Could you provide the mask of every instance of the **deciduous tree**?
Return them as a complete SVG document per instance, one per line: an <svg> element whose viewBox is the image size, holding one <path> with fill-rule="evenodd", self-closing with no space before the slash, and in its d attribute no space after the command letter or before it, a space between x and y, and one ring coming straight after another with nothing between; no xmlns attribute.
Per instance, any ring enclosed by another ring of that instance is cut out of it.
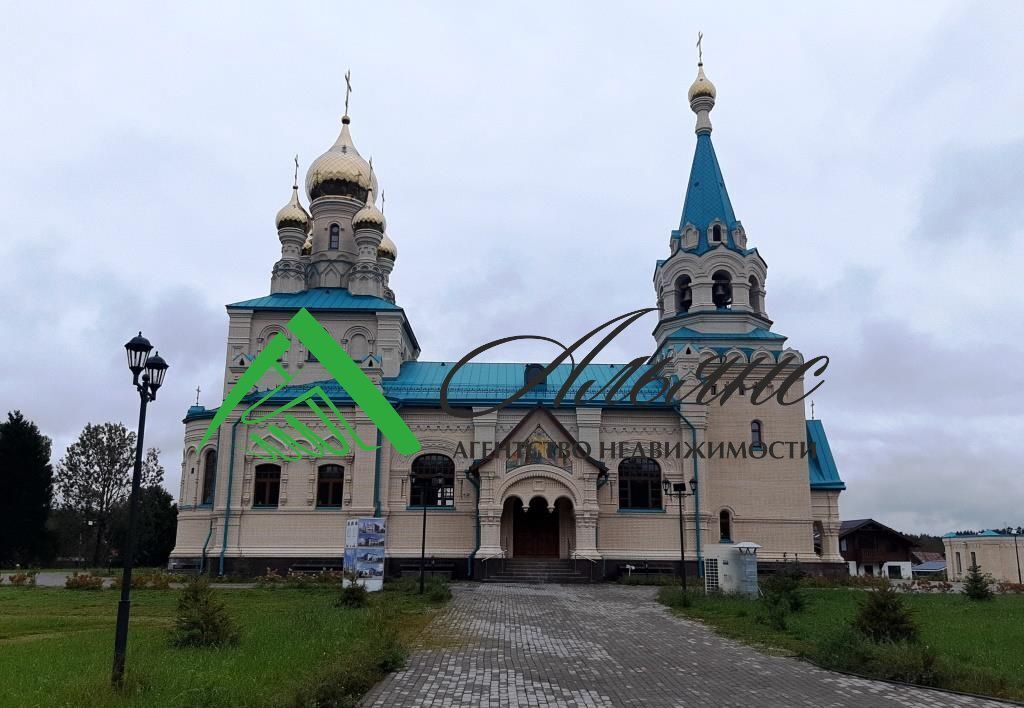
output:
<svg viewBox="0 0 1024 708"><path fill-rule="evenodd" d="M94 522L96 533L92 564L99 566L101 551L108 531L113 510L127 500L130 494L135 451L136 435L120 423L104 423L99 425L87 424L77 441L69 447L57 467L57 487L62 507L79 512L83 518ZM160 485L163 479L163 469L159 462L157 449L152 448L147 451L142 469L141 487Z"/></svg>

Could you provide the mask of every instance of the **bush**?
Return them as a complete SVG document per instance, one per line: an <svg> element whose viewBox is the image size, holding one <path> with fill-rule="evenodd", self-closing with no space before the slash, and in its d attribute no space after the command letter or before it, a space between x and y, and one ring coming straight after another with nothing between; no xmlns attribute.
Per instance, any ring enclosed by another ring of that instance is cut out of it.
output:
<svg viewBox="0 0 1024 708"><path fill-rule="evenodd" d="M65 587L72 590L101 590L104 585L104 577L91 574L80 574L75 572L70 576L66 578Z"/></svg>
<svg viewBox="0 0 1024 708"><path fill-rule="evenodd" d="M915 642L918 637L918 628L910 610L905 606L901 597L892 587L889 587L866 593L865 598L859 603L857 613L852 622L852 628L868 639L875 642Z"/></svg>
<svg viewBox="0 0 1024 708"><path fill-rule="evenodd" d="M448 601L451 597L450 582L444 576L425 576L425 597L430 601L439 603ZM402 578L385 582L384 590L390 592L401 592L409 594L419 594L419 580L416 576Z"/></svg>
<svg viewBox="0 0 1024 708"><path fill-rule="evenodd" d="M658 601L674 609L684 609L692 607L698 595L693 591L688 591L684 593L680 587L675 585L662 587L657 594Z"/></svg>
<svg viewBox="0 0 1024 708"><path fill-rule="evenodd" d="M997 589L999 593L1006 594L1024 594L1024 584L1020 583L1002 582L997 583Z"/></svg>
<svg viewBox="0 0 1024 708"><path fill-rule="evenodd" d="M368 602L368 592L364 585L356 581L348 581L346 585L342 587L339 599L337 605L341 607L352 608L362 608L367 606Z"/></svg>
<svg viewBox="0 0 1024 708"><path fill-rule="evenodd" d="M23 587L36 585L36 580L37 572L33 571L23 572L25 571L20 571L8 576L8 580L12 586Z"/></svg>
<svg viewBox="0 0 1024 708"><path fill-rule="evenodd" d="M258 577L256 580L257 586L264 588L277 586L283 582L282 576L275 570L268 567L264 575Z"/></svg>
<svg viewBox="0 0 1024 708"><path fill-rule="evenodd" d="M964 585L963 593L969 600L982 601L993 599L994 594L990 587L991 577L981 572L981 568L976 563L970 566Z"/></svg>
<svg viewBox="0 0 1024 708"><path fill-rule="evenodd" d="M801 589L801 584L807 575L797 563L787 563L778 571L764 578L759 584L763 597L770 602L783 605L788 610L794 612L801 611L806 605L806 599Z"/></svg>
<svg viewBox="0 0 1024 708"><path fill-rule="evenodd" d="M169 589L171 582L175 580L175 576L159 570L133 574L131 582L132 589L143 589L147 588L158 589ZM113 581L113 587L120 588L122 584L123 576L116 576Z"/></svg>
<svg viewBox="0 0 1024 708"><path fill-rule="evenodd" d="M935 651L928 646L904 642L873 642L860 633L848 628L831 634L819 642L811 657L819 664L827 668L889 680L932 686L943 685L948 682Z"/></svg>
<svg viewBox="0 0 1024 708"><path fill-rule="evenodd" d="M217 596L204 576L196 576L182 591L179 600L175 627L171 635L171 645L178 647L219 647L236 645L240 639L240 634L225 605Z"/></svg>

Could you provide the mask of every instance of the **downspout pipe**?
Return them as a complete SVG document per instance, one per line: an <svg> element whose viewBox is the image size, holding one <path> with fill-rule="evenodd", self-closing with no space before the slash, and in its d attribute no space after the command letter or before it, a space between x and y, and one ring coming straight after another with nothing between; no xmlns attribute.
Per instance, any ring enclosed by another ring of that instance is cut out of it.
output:
<svg viewBox="0 0 1024 708"><path fill-rule="evenodd" d="M378 427L376 438L375 460L374 475L374 489L373 493L374 505L374 516L380 518L382 508L381 499L381 460L382 434ZM388 401L392 406L396 413L402 408L403 404L401 401L397 401L387 398Z"/></svg>
<svg viewBox="0 0 1024 708"><path fill-rule="evenodd" d="M211 514L210 521L209 531L203 546L199 574L202 575L205 569L206 565L208 547L214 531L215 523L215 516Z"/></svg>
<svg viewBox="0 0 1024 708"><path fill-rule="evenodd" d="M241 417L232 424L230 452L229 460L227 493L224 520L224 526L221 551L220 549L218 575L224 577L225 557L228 540L229 522L230 516L233 485L233 470L235 461L236 439L236 433L237 427L241 422Z"/></svg>

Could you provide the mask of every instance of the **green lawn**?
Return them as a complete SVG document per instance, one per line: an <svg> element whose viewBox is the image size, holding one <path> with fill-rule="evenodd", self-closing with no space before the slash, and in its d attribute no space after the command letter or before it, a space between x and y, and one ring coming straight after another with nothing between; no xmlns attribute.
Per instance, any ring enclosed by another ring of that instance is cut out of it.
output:
<svg viewBox="0 0 1024 708"><path fill-rule="evenodd" d="M134 590L125 687L121 695L111 691L109 684L118 593L114 591L72 591L61 589L0 587L0 706L40 707L161 706L296 706L300 691L321 682L335 685L348 679L340 673L365 670L367 659L381 650L381 637L397 631L400 643L409 640L430 620L430 605L415 595L399 591L373 594L370 608L355 610L334 607L337 590L289 588L217 591L242 629L242 644L232 649L174 649L167 644L178 597L177 591ZM372 663L368 673L379 679L380 673Z"/></svg>
<svg viewBox="0 0 1024 708"><path fill-rule="evenodd" d="M904 594L903 598L920 625L920 643L935 649L947 677L938 684L951 689L1024 700L1024 595L998 596L990 602L973 602L958 594ZM845 629L854 615L858 601L865 591L846 589L805 589L808 604L805 610L786 616L786 631L776 631L757 619L761 613L758 601L731 597L700 598L689 608L676 608L677 612L702 620L724 634L767 649L789 652L814 659L821 643Z"/></svg>

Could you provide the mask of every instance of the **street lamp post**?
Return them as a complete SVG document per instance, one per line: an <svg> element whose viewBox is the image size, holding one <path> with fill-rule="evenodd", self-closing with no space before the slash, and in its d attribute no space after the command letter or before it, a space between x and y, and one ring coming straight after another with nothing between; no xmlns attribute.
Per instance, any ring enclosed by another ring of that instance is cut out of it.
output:
<svg viewBox="0 0 1024 708"><path fill-rule="evenodd" d="M686 492L686 482L673 483L666 479L662 482L664 496L671 498L678 498L680 546L681 574L681 583L683 592L687 593L687 580L685 550L684 498L688 496L696 496L698 483L695 477L690 480L690 492Z"/></svg>
<svg viewBox="0 0 1024 708"><path fill-rule="evenodd" d="M153 347L140 331L138 335L125 344L129 368L133 375L133 384L140 395L140 407L136 449L129 506L128 532L126 541L120 599L118 606L113 668L111 681L113 686L120 687L124 676L130 607L130 591L136 539L135 530L138 511L138 500L140 484L146 415L148 402L155 401L157 391L162 384L168 365L158 352L153 356L148 356Z"/></svg>
<svg viewBox="0 0 1024 708"><path fill-rule="evenodd" d="M425 553L426 537L427 505L426 490L421 490L422 518L421 551L419 574L419 593L423 594L425 590ZM440 488L443 486L444 478L440 476L433 476L430 480L431 488L435 496L440 493ZM422 482L426 480L425 476L412 473L410 476L412 484L418 480Z"/></svg>

